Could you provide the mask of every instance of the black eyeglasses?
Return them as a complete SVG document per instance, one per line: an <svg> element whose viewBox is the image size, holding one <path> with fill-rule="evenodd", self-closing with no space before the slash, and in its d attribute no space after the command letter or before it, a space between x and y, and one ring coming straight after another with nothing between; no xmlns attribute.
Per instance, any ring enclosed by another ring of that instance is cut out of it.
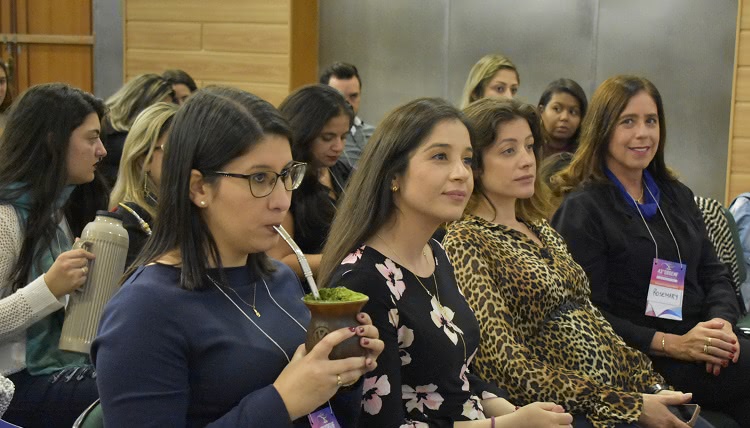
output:
<svg viewBox="0 0 750 428"><path fill-rule="evenodd" d="M251 193L255 198L261 198L269 195L273 190L279 178L281 178L285 189L289 191L297 189L302 182L306 169L306 163L294 162L292 165L286 168L279 173L272 171L259 172L251 174L243 174L214 171L204 172L204 175L211 176L221 176L246 179L248 181Z"/></svg>

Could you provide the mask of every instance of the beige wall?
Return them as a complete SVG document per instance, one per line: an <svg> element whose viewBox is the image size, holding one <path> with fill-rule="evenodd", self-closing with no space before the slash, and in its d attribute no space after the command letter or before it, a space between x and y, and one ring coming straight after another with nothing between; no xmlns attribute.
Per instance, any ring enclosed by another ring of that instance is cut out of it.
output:
<svg viewBox="0 0 750 428"><path fill-rule="evenodd" d="M738 194L750 191L750 0L743 0L739 2L736 56L732 106L731 124L727 172L727 202L731 202Z"/></svg>
<svg viewBox="0 0 750 428"><path fill-rule="evenodd" d="M261 96L276 105L295 87L316 81L318 48L318 0L223 0L219 2L200 0L125 0L124 5L124 76L127 81L139 74L151 72L159 73L170 68L180 68L189 73L199 86L218 84L234 86Z"/></svg>

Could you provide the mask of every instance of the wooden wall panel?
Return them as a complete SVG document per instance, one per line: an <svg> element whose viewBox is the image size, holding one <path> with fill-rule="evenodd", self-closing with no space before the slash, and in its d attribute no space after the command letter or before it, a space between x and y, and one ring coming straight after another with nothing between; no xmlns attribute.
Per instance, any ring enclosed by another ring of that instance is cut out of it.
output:
<svg viewBox="0 0 750 428"><path fill-rule="evenodd" d="M27 32L31 34L37 33L42 34L87 35L92 34L92 4L91 0L54 0L54 7L50 7L50 0L27 0ZM65 11L64 15L60 14L61 9Z"/></svg>
<svg viewBox="0 0 750 428"><path fill-rule="evenodd" d="M740 13L740 28L743 30L750 30L750 8L748 7L744 7L746 8L741 8ZM740 3L744 1L745 0L740 0Z"/></svg>
<svg viewBox="0 0 750 428"><path fill-rule="evenodd" d="M750 0L739 0L738 5L737 33L735 52L735 63L732 105L730 116L730 133L727 166L727 179L725 199L725 204L729 203L739 194L750 190L750 66L750 24Z"/></svg>
<svg viewBox="0 0 750 428"><path fill-rule="evenodd" d="M728 188L729 197L728 197L726 205L727 205L737 196L742 193L750 191L750 174L733 174L733 178Z"/></svg>
<svg viewBox="0 0 750 428"><path fill-rule="evenodd" d="M734 138L750 138L750 103L736 103L734 111L734 120L732 134Z"/></svg>
<svg viewBox="0 0 750 428"><path fill-rule="evenodd" d="M318 79L317 73L318 65L318 18L319 10L317 1L301 0L292 0L290 21L293 29L291 43L291 49L294 54L290 57L290 67L291 71L290 90L306 84L315 83Z"/></svg>
<svg viewBox="0 0 750 428"><path fill-rule="evenodd" d="M281 23L288 23L289 13L289 0L223 0L219 1L193 0L126 0L126 21L165 21L190 22Z"/></svg>
<svg viewBox="0 0 750 428"><path fill-rule="evenodd" d="M736 66L746 66L750 65L750 30L745 31L741 31L738 41L739 46L739 54Z"/></svg>
<svg viewBox="0 0 750 428"><path fill-rule="evenodd" d="M195 23L153 22L143 22L135 21L126 23L126 37L129 49L201 50L201 24Z"/></svg>
<svg viewBox="0 0 750 428"><path fill-rule="evenodd" d="M737 75L735 89L736 102L750 102L750 67L739 67L737 70Z"/></svg>
<svg viewBox="0 0 750 428"><path fill-rule="evenodd" d="M128 80L142 73L159 73L168 68L181 68L191 75L199 86L214 84L233 86L252 92L278 105L293 88L302 84L315 82L317 78L318 32L318 0L224 0L220 2L208 2L204 0L125 0L125 47L124 74Z"/></svg>
<svg viewBox="0 0 750 428"><path fill-rule="evenodd" d="M750 138L735 138L733 142L733 156L731 157L730 170L732 174L750 174Z"/></svg>
<svg viewBox="0 0 750 428"><path fill-rule="evenodd" d="M44 45L36 44L26 46L29 64L28 71L28 85L32 85L50 82L64 82L88 92L93 92L92 84L93 80L92 75L93 66L92 59L92 46L70 45ZM60 67L60 64L72 64L75 66Z"/></svg>
<svg viewBox="0 0 750 428"><path fill-rule="evenodd" d="M289 80L288 56L273 54L246 54L224 53L201 51L201 52L145 50L129 49L126 55L126 74L131 76L151 72L159 72L171 68L181 68L201 80L211 80L236 81L286 84Z"/></svg>
<svg viewBox="0 0 750 428"><path fill-rule="evenodd" d="M246 24L224 23L205 23L203 27L203 48L211 51L261 53L271 53L288 54L290 50L290 33L288 25L274 24Z"/></svg>

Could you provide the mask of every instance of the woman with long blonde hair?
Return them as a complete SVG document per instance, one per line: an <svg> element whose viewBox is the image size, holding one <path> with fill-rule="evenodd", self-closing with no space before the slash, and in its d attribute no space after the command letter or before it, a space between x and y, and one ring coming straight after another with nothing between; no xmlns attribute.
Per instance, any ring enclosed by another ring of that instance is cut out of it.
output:
<svg viewBox="0 0 750 428"><path fill-rule="evenodd" d="M105 101L109 112L102 125L103 141L109 154L102 166L101 171L108 185L113 186L116 180L125 140L130 129L137 116L146 108L158 102L170 102L174 96L174 91L170 82L157 74L142 74L129 81Z"/></svg>
<svg viewBox="0 0 750 428"><path fill-rule="evenodd" d="M161 179L162 161L170 126L178 108L176 104L160 102L144 110L136 119L125 141L117 182L110 196L110 209L120 213L123 217L123 224L129 234L128 265L134 260L151 234L152 221L155 217L159 183Z"/></svg>

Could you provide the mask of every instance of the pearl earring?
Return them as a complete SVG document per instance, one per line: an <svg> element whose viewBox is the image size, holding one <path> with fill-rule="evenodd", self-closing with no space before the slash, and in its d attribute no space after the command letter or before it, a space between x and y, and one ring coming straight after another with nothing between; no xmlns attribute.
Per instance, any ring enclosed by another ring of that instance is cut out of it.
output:
<svg viewBox="0 0 750 428"><path fill-rule="evenodd" d="M206 204L206 202L204 201L200 201L200 204L203 208Z"/></svg>

